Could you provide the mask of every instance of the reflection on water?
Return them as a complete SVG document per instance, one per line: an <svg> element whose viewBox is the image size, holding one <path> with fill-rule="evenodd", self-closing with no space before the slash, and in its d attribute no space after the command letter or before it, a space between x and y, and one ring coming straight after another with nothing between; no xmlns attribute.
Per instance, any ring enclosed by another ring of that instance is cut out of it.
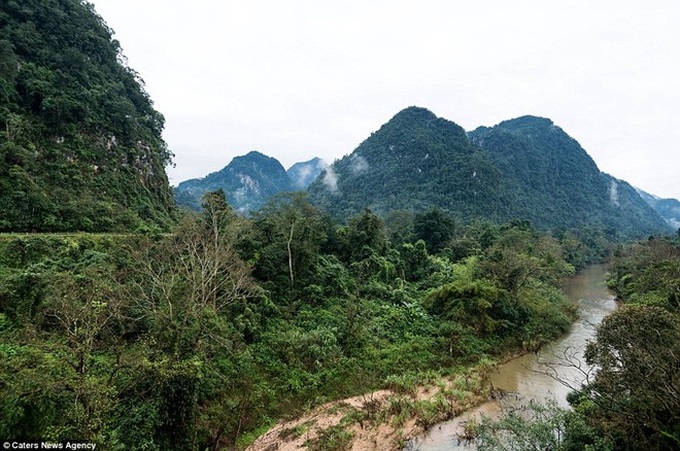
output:
<svg viewBox="0 0 680 451"><path fill-rule="evenodd" d="M603 266L597 265L588 268L564 284L564 292L569 299L579 303L580 317L574 324L569 334L563 338L545 347L537 354L528 354L499 366L498 371L490 377L494 387L510 393L502 402L514 404L523 404L532 399L554 398L562 406L567 406L566 396L572 389L555 379L561 380L571 387L578 387L584 380L588 370L582 357L586 344L594 335L596 325L610 312L616 307L614 297L604 284L605 270ZM482 413L491 416L497 415L500 410L499 402L488 402L454 419L433 427L427 435L413 444L413 448L425 451L438 451L462 449L469 450L475 449L474 445L457 445L456 433L463 433L459 423ZM545 372L552 372L556 378L548 376ZM572 365L564 365L565 360L571 361Z"/></svg>

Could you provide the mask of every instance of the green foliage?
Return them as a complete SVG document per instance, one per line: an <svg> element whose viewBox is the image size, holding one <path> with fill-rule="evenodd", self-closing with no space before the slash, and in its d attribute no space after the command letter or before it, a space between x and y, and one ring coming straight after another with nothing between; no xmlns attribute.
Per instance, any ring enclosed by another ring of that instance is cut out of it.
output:
<svg viewBox="0 0 680 451"><path fill-rule="evenodd" d="M408 395L415 398L417 388L422 385L427 384L431 384L438 379L439 379L440 375L432 371L428 371L424 372L407 372L398 375L394 374L387 377L384 382L385 388L391 390L395 393L401 395Z"/></svg>
<svg viewBox="0 0 680 451"><path fill-rule="evenodd" d="M171 234L28 236L0 236L0 388L1 432L33 439L60 438L91 440L112 449L200 449L233 446L251 432L317 404L387 386L404 393L414 393L417 384L436 379L443 368L488 362L485 357L532 346L556 335L567 322L565 303L556 291L559 279L568 273L558 243L518 223L504 227L488 225L459 226L449 243L466 236L473 254L453 263L447 256L450 244L443 245L438 256L429 254L424 240L393 245L379 216L367 211L338 226L299 194L279 196L247 220L228 207L226 195L218 190L204 196L202 214L186 214ZM465 400L480 382L454 387L447 399L401 406L400 421L414 411L426 426L452 415L451 399ZM323 449L343 449L351 438L340 429L324 432L310 445ZM512 283L506 273L522 275L522 283Z"/></svg>
<svg viewBox="0 0 680 451"><path fill-rule="evenodd" d="M347 430L341 425L335 425L319 431L318 437L306 443L307 447L310 451L343 451L351 449L353 433Z"/></svg>
<svg viewBox="0 0 680 451"><path fill-rule="evenodd" d="M634 449L668 449L680 446L680 381L677 376L680 365L680 320L677 315L655 306L626 306L606 317L598 328L595 341L588 345L585 355L588 364L597 366L599 370L594 378L583 391L584 398L579 402L592 401L595 407L590 412L590 422L598 422L598 428L608 428L607 438L619 448Z"/></svg>
<svg viewBox="0 0 680 451"><path fill-rule="evenodd" d="M154 108L138 75L124 64L117 41L111 39L112 32L95 12L92 5L79 0L57 1L4 1L0 7L0 162L0 208L4 213L0 226L0 231L128 231L145 224L167 228L172 218L172 200L164 167L170 162L171 155L161 137L164 119Z"/></svg>
<svg viewBox="0 0 680 451"><path fill-rule="evenodd" d="M455 224L453 220L449 217L440 209L433 209L424 213L416 214L413 222L414 234L417 239L422 239L427 245L428 252L432 253L436 253L440 252L452 237L454 232Z"/></svg>
<svg viewBox="0 0 680 451"><path fill-rule="evenodd" d="M664 238L652 237L646 241L622 248L616 252L609 275L608 285L615 290L618 296L626 302L631 303L659 306L674 312L680 311L680 241Z"/></svg>
<svg viewBox="0 0 680 451"><path fill-rule="evenodd" d="M492 450L515 451L548 450L561 450L565 449L563 445L568 415L567 411L558 407L555 401L548 401L543 404L531 400L528 406L521 408L511 408L505 411L499 420L495 420L485 417L476 429L478 449L482 451Z"/></svg>

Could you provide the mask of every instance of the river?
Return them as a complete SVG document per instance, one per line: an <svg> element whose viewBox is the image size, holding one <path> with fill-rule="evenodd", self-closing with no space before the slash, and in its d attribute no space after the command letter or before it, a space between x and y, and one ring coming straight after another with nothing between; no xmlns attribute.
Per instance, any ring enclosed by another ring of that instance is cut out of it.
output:
<svg viewBox="0 0 680 451"><path fill-rule="evenodd" d="M529 354L512 360L499 366L498 370L490 378L494 387L508 393L502 402L517 404L528 403L530 399L540 400L553 398L562 406L569 406L565 398L571 389L544 373L548 370L556 370L559 380L566 381L572 386L579 386L584 380L584 374L571 366L562 364L566 356L576 360L584 365L583 354L586 343L593 338L596 327L606 315L616 308L615 296L607 289L604 283L606 268L599 264L586 269L563 283L564 294L570 299L579 304L579 318L573 325L568 335L543 348L538 354ZM475 450L475 445L457 445L456 433L462 433L461 423L473 416L479 417L482 413L489 416L497 416L500 411L500 402L490 401L453 419L431 428L427 435L411 443L411 449L426 451Z"/></svg>

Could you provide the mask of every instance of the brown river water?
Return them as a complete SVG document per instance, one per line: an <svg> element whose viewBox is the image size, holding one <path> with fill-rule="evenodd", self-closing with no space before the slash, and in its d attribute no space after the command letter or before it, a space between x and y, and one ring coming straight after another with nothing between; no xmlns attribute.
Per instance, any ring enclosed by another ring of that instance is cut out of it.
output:
<svg viewBox="0 0 680 451"><path fill-rule="evenodd" d="M559 405L567 407L566 395L573 390L567 386L578 387L585 379L584 371L588 372L583 357L583 353L586 343L594 337L595 329L605 316L616 308L615 296L604 286L606 267L595 264L563 284L564 293L569 299L578 302L580 317L573 325L568 335L543 348L538 354L528 354L501 365L491 377L492 386L506 393L502 401L490 401L451 420L432 427L426 435L412 441L408 448L415 450L428 451L475 450L474 444L458 444L456 434L462 434L462 423L475 415L478 419L481 414L494 417L500 413L501 402L516 405L526 404L531 400L555 399ZM583 371L578 370L572 365L564 365L565 359L569 359L576 365L580 364ZM557 379L545 374L551 371L556 371Z"/></svg>

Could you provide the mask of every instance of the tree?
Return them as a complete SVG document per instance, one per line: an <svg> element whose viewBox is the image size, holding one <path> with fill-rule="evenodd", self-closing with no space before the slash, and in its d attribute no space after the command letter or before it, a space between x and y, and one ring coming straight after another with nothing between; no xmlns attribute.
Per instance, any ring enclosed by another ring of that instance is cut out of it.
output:
<svg viewBox="0 0 680 451"><path fill-rule="evenodd" d="M436 208L424 213L416 214L413 224L414 233L417 239L423 239L427 245L428 252L432 254L437 253L442 250L452 237L455 230L455 223L453 219L446 215L444 211L438 208Z"/></svg>
<svg viewBox="0 0 680 451"><path fill-rule="evenodd" d="M346 229L346 244L347 248L346 253L349 261L356 262L363 260L374 254L379 255L384 255L388 246L388 241L384 224L381 218L374 213L370 209L365 209L362 214L351 218Z"/></svg>
<svg viewBox="0 0 680 451"><path fill-rule="evenodd" d="M257 297L257 291L251 276L251 267L240 258L236 244L245 227L242 221L228 205L222 191L205 194L203 206L205 212L200 216L190 214L185 217L173 236L158 242L149 243L137 260L142 314L150 315L159 333L177 335L164 337L164 343L174 349L174 354L181 358L195 355L207 341L222 343L225 337L220 330L220 324L224 325L225 316L233 305Z"/></svg>
<svg viewBox="0 0 680 451"><path fill-rule="evenodd" d="M481 451L509 451L562 450L569 415L567 411L560 408L554 400L541 403L532 400L527 406L507 408L497 421L485 416L477 429L477 448Z"/></svg>
<svg viewBox="0 0 680 451"><path fill-rule="evenodd" d="M476 258L472 257L467 259L462 263L455 264L453 281L431 291L427 300L428 309L433 313L473 328L476 335L481 337L488 336L493 333L497 322L492 314L494 305L502 297L502 292L488 280L477 276L478 262Z"/></svg>
<svg viewBox="0 0 680 451"><path fill-rule="evenodd" d="M666 310L653 306L625 306L606 317L598 328L595 341L588 344L585 355L586 362L599 368L595 377L583 391L586 399L591 401L598 407L592 413L603 433L608 434L619 448L647 450L656 449L668 449L680 447L680 319Z"/></svg>
<svg viewBox="0 0 680 451"><path fill-rule="evenodd" d="M615 290L618 296L628 302L656 305L676 312L680 311L680 245L668 239L652 237L646 241L621 249L616 253L608 281L609 286Z"/></svg>
<svg viewBox="0 0 680 451"><path fill-rule="evenodd" d="M269 282L268 289L289 293L291 288L300 289L313 281L319 256L328 236L330 225L321 211L310 203L303 192L280 194L274 197L260 210L254 214L255 236L249 252L254 253L255 267L255 274L262 280Z"/></svg>
<svg viewBox="0 0 680 451"><path fill-rule="evenodd" d="M235 215L225 201L224 192L209 193L204 199L204 213L200 216L190 214L185 217L173 236L150 242L137 255L136 275L137 290L130 295L139 300L136 312L139 321L147 324L153 345L150 364L140 385L147 385L156 403L157 426L155 430L161 446L195 449L219 439L231 423L220 423L224 416L216 416L213 421L202 413L215 410L215 403L237 403L239 417L249 406L250 392L233 378L232 372L224 369L232 361L243 362L241 351L246 333L252 333L258 320L251 303L261 295L252 279L250 266L240 258L236 244L245 227L242 219Z"/></svg>

